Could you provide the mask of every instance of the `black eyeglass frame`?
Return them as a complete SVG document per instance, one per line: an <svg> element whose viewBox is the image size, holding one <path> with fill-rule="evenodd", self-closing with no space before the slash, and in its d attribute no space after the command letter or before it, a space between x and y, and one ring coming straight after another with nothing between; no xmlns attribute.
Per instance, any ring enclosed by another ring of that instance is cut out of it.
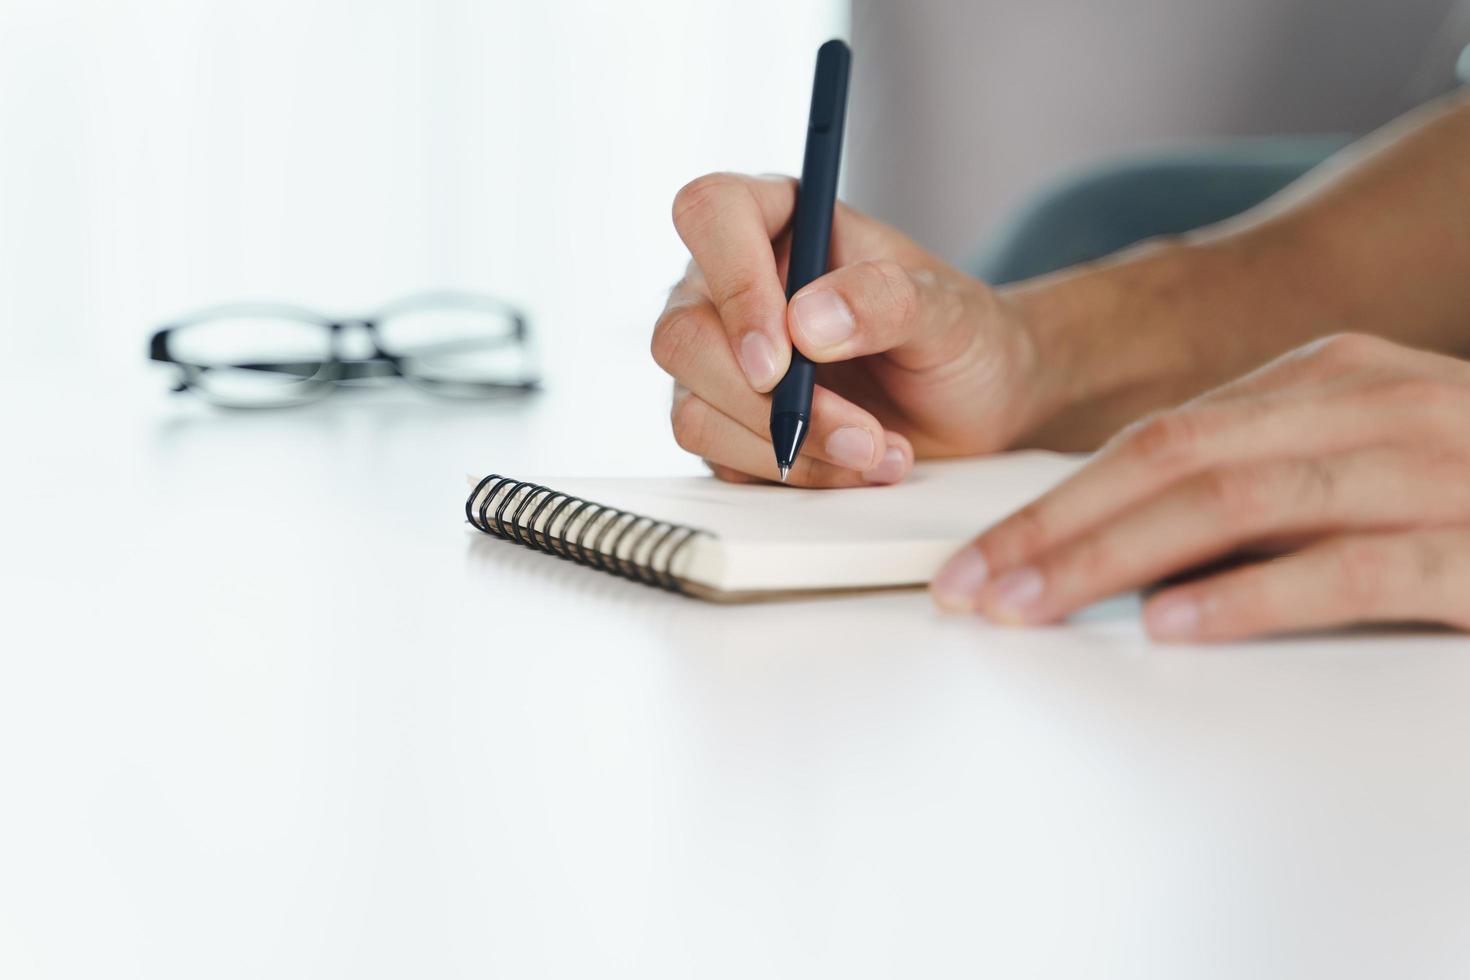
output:
<svg viewBox="0 0 1470 980"><path fill-rule="evenodd" d="M532 376L514 380L470 380L441 378L404 368L414 356L393 351L384 343L378 324L398 314L431 309L475 310L502 317L511 325L505 337L487 339L528 348L530 332L527 318L517 307L490 296L468 292L439 291L415 294L389 302L365 317L333 318L312 309L284 303L242 302L210 307L176 319L155 331L149 339L149 360L176 365L181 371L172 392L191 392L218 406L233 408L275 408L304 404L331 395L343 382L398 377L431 394L449 398L482 398L536 391L540 386L539 378ZM200 364L178 359L170 350L170 339L174 333L213 320L255 316L270 316L315 325L329 332L329 354L323 361L275 362L251 362L235 364ZM222 368L265 371L299 376L303 382L312 384L310 396L272 403L242 404L218 399L200 379L206 371ZM341 338L351 328L363 329L372 346L373 355L362 358L343 357Z"/></svg>

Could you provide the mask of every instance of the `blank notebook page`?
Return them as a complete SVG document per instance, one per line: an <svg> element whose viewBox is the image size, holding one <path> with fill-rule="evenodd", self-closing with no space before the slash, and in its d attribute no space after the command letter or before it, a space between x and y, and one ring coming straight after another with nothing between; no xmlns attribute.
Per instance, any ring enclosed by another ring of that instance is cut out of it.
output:
<svg viewBox="0 0 1470 980"><path fill-rule="evenodd" d="M1027 450L976 459L920 463L900 485L830 490L803 490L783 486L729 484L710 477L664 478L550 478L535 481L554 490L629 512L704 531L676 554L669 571L705 598L752 598L775 593L912 586L926 583L955 548L1070 474L1085 457ZM543 532L547 514L543 512L535 530ZM594 535L573 529L585 541ZM523 512L520 527L534 515Z"/></svg>

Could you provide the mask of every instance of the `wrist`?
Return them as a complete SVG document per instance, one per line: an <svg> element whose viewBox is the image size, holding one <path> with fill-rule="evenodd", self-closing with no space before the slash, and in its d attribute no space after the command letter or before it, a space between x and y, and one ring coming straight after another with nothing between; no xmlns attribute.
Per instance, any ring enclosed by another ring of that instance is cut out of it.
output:
<svg viewBox="0 0 1470 980"><path fill-rule="evenodd" d="M1231 258L1221 248L1177 239L1154 240L1103 260L1024 282L1001 290L1001 299L1015 311L1031 344L1034 365L1031 423L1017 444L1070 450L1095 448L1116 430L1142 414L1183 400L1229 377L1210 356L1208 300L1231 276Z"/></svg>

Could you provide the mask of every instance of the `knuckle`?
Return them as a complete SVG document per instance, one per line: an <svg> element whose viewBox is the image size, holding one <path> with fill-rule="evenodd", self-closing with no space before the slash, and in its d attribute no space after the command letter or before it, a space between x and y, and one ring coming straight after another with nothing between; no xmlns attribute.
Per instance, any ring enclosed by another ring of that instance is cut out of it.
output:
<svg viewBox="0 0 1470 980"><path fill-rule="evenodd" d="M1340 546L1336 558L1338 572L1337 587L1338 597L1347 609L1368 609L1379 601L1392 575L1393 559L1387 548L1380 542L1357 541Z"/></svg>
<svg viewBox="0 0 1470 980"><path fill-rule="evenodd" d="M1320 458L1309 458L1296 467L1297 487L1300 498L1316 506L1320 512L1330 509L1337 494L1337 474L1333 467L1326 461Z"/></svg>
<svg viewBox="0 0 1470 980"><path fill-rule="evenodd" d="M700 315L696 306L682 305L666 309L655 324L650 346L650 350L655 363L668 374L676 376L681 368L688 363L691 347L697 343L700 332Z"/></svg>
<svg viewBox="0 0 1470 980"><path fill-rule="evenodd" d="M1439 583L1449 573L1449 562L1447 554L1433 535L1421 534L1414 537L1411 547L1411 555L1416 575L1421 582L1428 584Z"/></svg>
<svg viewBox="0 0 1470 980"><path fill-rule="evenodd" d="M983 537L983 550L992 560L1007 564L1020 561L1045 549L1049 541L1049 525L1038 504L1029 504L1011 515L998 530L1002 533Z"/></svg>
<svg viewBox="0 0 1470 980"><path fill-rule="evenodd" d="M1132 455L1146 467L1171 472L1187 468L1198 456L1203 435L1202 426L1192 413L1181 411L1168 411L1151 416L1138 423L1127 436L1127 445Z"/></svg>
<svg viewBox="0 0 1470 980"><path fill-rule="evenodd" d="M756 316L764 305L764 298L761 294L762 283L754 277L743 273L729 277L715 287L721 310L729 313L731 320L744 321Z"/></svg>
<svg viewBox="0 0 1470 980"><path fill-rule="evenodd" d="M1382 357L1385 346L1392 346L1380 338L1366 333L1344 332L1327 336L1314 342L1309 347L1311 357L1318 362L1334 367L1345 367L1377 362Z"/></svg>
<svg viewBox="0 0 1470 980"><path fill-rule="evenodd" d="M728 199L730 190L736 186L737 178L733 175L722 171L703 175L684 185L675 195L672 208L672 215L675 226L681 229L699 224L718 211Z"/></svg>
<svg viewBox="0 0 1470 980"><path fill-rule="evenodd" d="M1065 577L1094 588L1109 581L1115 575L1116 563L1112 551L1096 538L1090 536L1066 548L1065 563ZM1047 576L1048 580L1062 577L1062 561L1055 561Z"/></svg>
<svg viewBox="0 0 1470 980"><path fill-rule="evenodd" d="M718 172L699 176L686 184L673 196L673 226L684 232L715 219L735 200L735 195L744 192L739 176L734 173Z"/></svg>
<svg viewBox="0 0 1470 980"><path fill-rule="evenodd" d="M1271 511L1273 504L1272 481L1268 470L1258 468L1213 469L1199 476L1200 491L1211 509L1229 526L1236 527L1256 524Z"/></svg>
<svg viewBox="0 0 1470 980"><path fill-rule="evenodd" d="M692 395L686 395L676 399L671 409L671 423L676 443L684 450L699 454L707 442L706 433L709 416L708 410L702 400Z"/></svg>

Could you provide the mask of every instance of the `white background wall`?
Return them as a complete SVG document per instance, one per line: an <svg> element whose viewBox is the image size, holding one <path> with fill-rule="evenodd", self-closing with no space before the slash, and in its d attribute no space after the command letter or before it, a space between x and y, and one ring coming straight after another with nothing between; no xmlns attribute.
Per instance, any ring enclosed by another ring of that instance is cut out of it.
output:
<svg viewBox="0 0 1470 980"><path fill-rule="evenodd" d="M450 286L490 291L526 304L555 358L583 345L601 345L645 362L650 323L684 260L668 214L680 184L707 169L799 170L812 65L818 43L847 29L843 0L601 3L526 3L467 0L0 0L0 348L37 354L94 353L110 362L141 363L146 333L160 320L201 305L242 298L285 299L350 313L418 288Z"/></svg>
<svg viewBox="0 0 1470 980"><path fill-rule="evenodd" d="M141 363L144 335L160 320L200 305L241 298L282 298L350 313L407 291L442 285L493 291L527 305L557 367L578 351L645 364L649 325L684 258L667 216L673 191L692 175L714 169L797 171L815 46L848 28L847 0L758 0L520 3L477 0L0 0L0 349ZM1453 52L1441 31L1451 0L1031 0L856 2L851 21L857 54L847 169L848 196L953 258L964 254L984 229L1041 179L1128 148L1220 135L1366 129L1446 83Z"/></svg>

